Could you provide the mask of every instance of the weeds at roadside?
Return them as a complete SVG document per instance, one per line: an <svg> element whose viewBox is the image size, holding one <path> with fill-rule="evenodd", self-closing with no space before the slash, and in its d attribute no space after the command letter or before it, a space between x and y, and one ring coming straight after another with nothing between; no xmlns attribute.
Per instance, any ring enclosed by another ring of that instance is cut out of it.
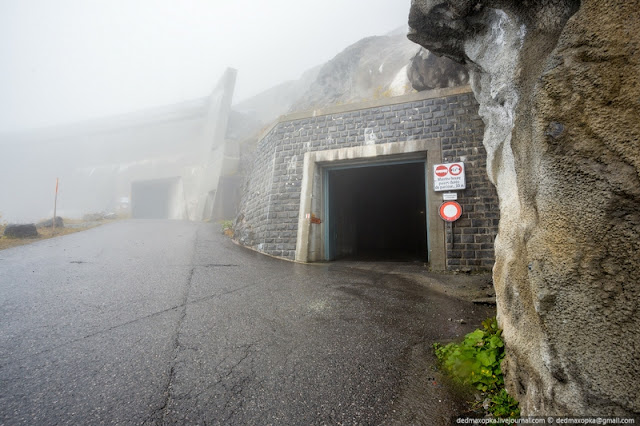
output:
<svg viewBox="0 0 640 426"><path fill-rule="evenodd" d="M233 228L233 221L231 220L224 220L219 222L221 226L222 229L222 233L229 237L233 237L234 233Z"/></svg>
<svg viewBox="0 0 640 426"><path fill-rule="evenodd" d="M484 408L496 418L519 418L520 412L517 401L505 391L501 362L504 357L504 343L501 337L502 330L498 328L496 317L482 321L483 329L478 329L466 335L462 343L450 343L444 346L438 343L434 344L435 353L443 370L452 377L454 381L468 387L474 388L482 393L484 397Z"/></svg>
<svg viewBox="0 0 640 426"><path fill-rule="evenodd" d="M54 237L58 237L86 230L104 224L113 222L120 219L103 220L99 223L96 223L85 226L87 224L82 220L64 218L64 223L68 226L56 227L55 231L50 227L44 227L38 228L38 236L29 238L16 238L4 236L4 231L7 225L7 222L0 222L0 250L2 250L18 246L24 245Z"/></svg>

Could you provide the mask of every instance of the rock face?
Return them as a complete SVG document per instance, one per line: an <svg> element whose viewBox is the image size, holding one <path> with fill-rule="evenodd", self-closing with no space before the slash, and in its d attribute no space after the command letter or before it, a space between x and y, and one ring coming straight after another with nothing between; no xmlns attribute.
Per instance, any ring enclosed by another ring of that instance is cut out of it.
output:
<svg viewBox="0 0 640 426"><path fill-rule="evenodd" d="M363 39L348 47L321 67L315 79L308 89L291 107L291 111L301 111L324 107L341 103L351 103L371 99L401 95L412 91L406 72L407 65L418 49L416 45L408 41L404 33L369 37Z"/></svg>
<svg viewBox="0 0 640 426"><path fill-rule="evenodd" d="M404 26L383 36L368 37L349 46L330 60L305 72L298 80L287 81L234 105L234 109L242 114L246 114L264 125L287 113L323 108L337 104L345 104L406 94L411 92L458 86L468 84L469 76L465 67L445 57L440 57L420 48L406 39L406 27Z"/></svg>
<svg viewBox="0 0 640 426"><path fill-rule="evenodd" d="M446 57L440 57L423 48L412 58L407 69L407 76L413 88L418 91L430 90L439 88L459 86L469 84L469 77L467 69L462 65Z"/></svg>
<svg viewBox="0 0 640 426"><path fill-rule="evenodd" d="M20 238L24 238L37 237L38 233L35 224L10 224L6 226L3 234L5 237Z"/></svg>
<svg viewBox="0 0 640 426"><path fill-rule="evenodd" d="M494 275L499 320L507 346L507 355L503 365L508 391L520 401L524 415L627 415L640 412L640 143L640 7L627 0L543 0L523 2L516 0L413 0L409 21L409 38L432 51L464 63L471 72L471 81L486 128L484 142L488 155L488 173L500 196L501 221L496 244Z"/></svg>

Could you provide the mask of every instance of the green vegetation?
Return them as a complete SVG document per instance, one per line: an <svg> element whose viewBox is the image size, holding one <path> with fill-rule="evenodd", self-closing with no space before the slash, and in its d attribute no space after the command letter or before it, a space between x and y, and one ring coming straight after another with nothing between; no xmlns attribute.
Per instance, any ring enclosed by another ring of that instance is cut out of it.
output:
<svg viewBox="0 0 640 426"><path fill-rule="evenodd" d="M443 369L458 382L481 391L489 401L488 411L496 417L505 418L517 418L520 414L518 402L506 392L501 367L501 362L504 357L504 344L501 336L502 330L498 328L496 317L485 320L482 324L484 329L478 329L466 335L462 343L450 343L446 345L434 344L435 353Z"/></svg>
<svg viewBox="0 0 640 426"><path fill-rule="evenodd" d="M503 387L500 391L491 395L490 400L489 410L495 417L502 418L518 418L520 415L520 410L517 401L511 396L507 392Z"/></svg>
<svg viewBox="0 0 640 426"><path fill-rule="evenodd" d="M226 235L232 238L234 233L233 228L233 221L231 220L223 220L217 223L220 223L222 232Z"/></svg>

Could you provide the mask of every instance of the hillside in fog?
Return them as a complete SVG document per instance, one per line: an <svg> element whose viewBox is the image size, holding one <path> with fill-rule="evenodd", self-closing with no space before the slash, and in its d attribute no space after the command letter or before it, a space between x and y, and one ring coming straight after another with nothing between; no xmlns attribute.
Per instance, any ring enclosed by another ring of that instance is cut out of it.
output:
<svg viewBox="0 0 640 426"><path fill-rule="evenodd" d="M406 68L413 56L419 51L419 46L407 40L405 28L401 28L387 35L367 37L347 47L327 62L307 71L298 80L288 81L234 105L234 109L251 114L265 124L283 114L290 112L320 108L339 103L350 103L387 96L402 95L413 90L406 76Z"/></svg>
<svg viewBox="0 0 640 426"><path fill-rule="evenodd" d="M282 83L234 105L236 111L248 114L265 124L286 113L323 108L332 105L358 102L402 95L413 92L432 88L449 87L467 83L469 77L462 67L446 58L437 57L407 39L405 27L401 27L387 35L367 37L347 47L330 60L305 72L299 79Z"/></svg>

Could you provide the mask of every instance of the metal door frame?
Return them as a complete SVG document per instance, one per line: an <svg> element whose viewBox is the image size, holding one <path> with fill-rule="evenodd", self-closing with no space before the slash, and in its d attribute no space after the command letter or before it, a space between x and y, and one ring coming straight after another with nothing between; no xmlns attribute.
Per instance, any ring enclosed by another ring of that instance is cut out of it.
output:
<svg viewBox="0 0 640 426"><path fill-rule="evenodd" d="M335 259L335 241L330 237L331 229L330 200L330 189L331 183L330 172L338 170L355 169L360 168L422 163L424 167L425 216L425 237L427 245L427 263L430 259L431 251L429 233L429 207L428 190L429 186L428 179L429 175L428 173L427 160L426 156L420 158L408 159L386 160L369 163L328 165L323 167L323 214L325 219L324 236L324 257L327 262Z"/></svg>

